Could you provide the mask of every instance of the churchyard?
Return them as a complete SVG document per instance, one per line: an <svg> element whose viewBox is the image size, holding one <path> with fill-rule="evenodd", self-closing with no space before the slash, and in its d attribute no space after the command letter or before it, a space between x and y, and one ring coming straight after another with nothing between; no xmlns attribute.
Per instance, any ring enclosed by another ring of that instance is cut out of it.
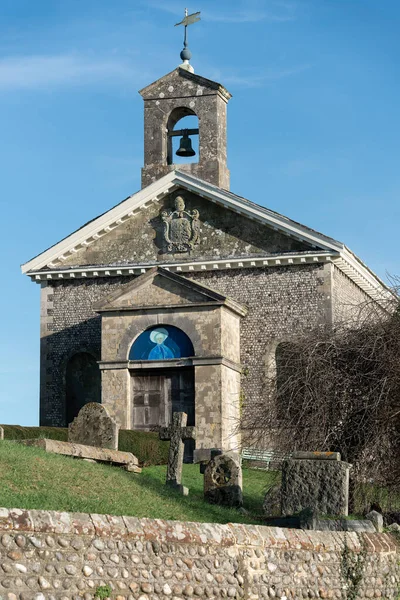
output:
<svg viewBox="0 0 400 600"><path fill-rule="evenodd" d="M145 460L121 448L119 426L102 405L87 403L66 431L55 430L57 440L51 439L52 428L0 428L1 437L20 435L20 439L1 439L0 552L4 577L0 571L0 590L5 590L7 600L93 600L100 598L115 600L141 600L231 597L249 599L314 597L316 588L320 597L334 597L331 592L349 599L379 597L398 598L400 579L396 523L384 532L383 516L374 510L364 519L348 520L349 476L351 465L341 461L338 452L296 452L281 463L282 474L267 469L244 468L238 452L201 448L194 451L194 464L183 464L185 442L196 439L196 427L186 425L187 414L176 411L169 426L160 428L158 433L142 433L153 447ZM124 446L130 436L132 449L136 432L125 431ZM275 491L276 497L265 496L266 488ZM34 432L39 437L21 439Z"/></svg>

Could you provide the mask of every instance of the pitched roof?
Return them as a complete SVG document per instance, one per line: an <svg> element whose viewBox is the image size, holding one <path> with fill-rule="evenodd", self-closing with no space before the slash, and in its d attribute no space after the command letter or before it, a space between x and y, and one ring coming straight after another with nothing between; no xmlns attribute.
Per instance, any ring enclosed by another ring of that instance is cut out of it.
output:
<svg viewBox="0 0 400 600"><path fill-rule="evenodd" d="M361 288L373 297L387 295L390 289L355 255L341 242L314 230L272 210L260 206L242 197L183 172L174 170L163 177L124 200L106 212L94 219L46 250L22 265L22 272L35 279L52 278L53 274L60 276L72 269L64 267L62 261L117 228L146 206L179 188L185 189L218 204L285 234L305 242L315 248L315 252L299 252L294 255L286 252L283 256L268 256L249 259L238 259L221 261L228 267L241 266L248 262L248 266L290 264L296 261L301 262L325 260L331 260ZM193 270L197 268L219 268L220 261L211 260L207 261L195 261L164 265L170 270ZM154 265L141 265L133 264L122 267L115 266L116 274L133 273L131 267L143 273ZM81 272L93 271L96 275L103 274L110 275L106 267L86 267L74 269L78 277Z"/></svg>

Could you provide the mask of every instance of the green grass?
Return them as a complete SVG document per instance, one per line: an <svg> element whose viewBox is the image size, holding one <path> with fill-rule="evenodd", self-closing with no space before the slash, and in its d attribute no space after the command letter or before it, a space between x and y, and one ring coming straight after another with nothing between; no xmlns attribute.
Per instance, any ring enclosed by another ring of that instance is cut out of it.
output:
<svg viewBox="0 0 400 600"><path fill-rule="evenodd" d="M42 509L75 512L85 512L190 521L227 523L232 522L259 523L264 492L274 474L269 472L245 469L243 473L244 483L244 505L251 513L245 516L236 510L208 504L203 499L203 476L199 474L199 465L184 465L183 482L190 490L189 497L184 497L165 486L166 466L153 466L144 468L141 475L129 473L120 468L84 462L76 459L46 453L41 449L23 446L11 441L1 441L0 446L0 506L33 509Z"/></svg>

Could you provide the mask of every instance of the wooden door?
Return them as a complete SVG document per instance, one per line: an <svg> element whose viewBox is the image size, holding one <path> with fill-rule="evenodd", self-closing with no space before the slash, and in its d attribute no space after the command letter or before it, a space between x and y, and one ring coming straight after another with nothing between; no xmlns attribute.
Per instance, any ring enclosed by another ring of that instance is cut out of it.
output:
<svg viewBox="0 0 400 600"><path fill-rule="evenodd" d="M132 372L132 417L131 428L148 431L156 430L161 426L166 426L170 424L173 412L185 412L188 416L187 425L195 425L194 368L171 369ZM194 446L194 441L186 441L185 446L185 462L192 462Z"/></svg>

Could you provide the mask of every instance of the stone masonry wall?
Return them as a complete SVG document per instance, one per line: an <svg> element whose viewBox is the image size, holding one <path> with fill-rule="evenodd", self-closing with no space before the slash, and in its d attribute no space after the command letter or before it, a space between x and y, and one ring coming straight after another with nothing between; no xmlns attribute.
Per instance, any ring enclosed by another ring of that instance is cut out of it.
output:
<svg viewBox="0 0 400 600"><path fill-rule="evenodd" d="M333 276L333 288L332 292L333 300L333 313L335 325L341 322L346 322L351 323L356 322L366 309L371 306L371 298L334 265ZM378 309L376 303L373 304L374 310Z"/></svg>
<svg viewBox="0 0 400 600"><path fill-rule="evenodd" d="M241 361L248 369L248 376L242 379L244 403L249 406L263 398L268 356L267 352L272 340L283 341L292 338L296 331L322 324L330 319L330 304L325 285L329 265L312 264L306 265L264 268L237 269L186 274L191 278L215 289L246 305L249 309L248 315L241 320ZM46 323L46 337L42 339L41 425L63 426L65 422L65 369L67 361L75 352L88 351L100 360L101 344L101 320L92 307L94 303L131 282L133 277L114 277L51 282L43 293L42 315L48 315Z"/></svg>
<svg viewBox="0 0 400 600"><path fill-rule="evenodd" d="M0 509L0 596L5 600L93 600L99 586L110 585L112 600L186 600L193 598L260 600L266 598L294 599L307 598L350 598L349 580L342 577L346 547L351 557L360 556L362 577L357 596L359 600L370 598L396 599L400 591L399 548L390 534L365 534L305 531L233 524L224 525L175 522L103 515Z"/></svg>

